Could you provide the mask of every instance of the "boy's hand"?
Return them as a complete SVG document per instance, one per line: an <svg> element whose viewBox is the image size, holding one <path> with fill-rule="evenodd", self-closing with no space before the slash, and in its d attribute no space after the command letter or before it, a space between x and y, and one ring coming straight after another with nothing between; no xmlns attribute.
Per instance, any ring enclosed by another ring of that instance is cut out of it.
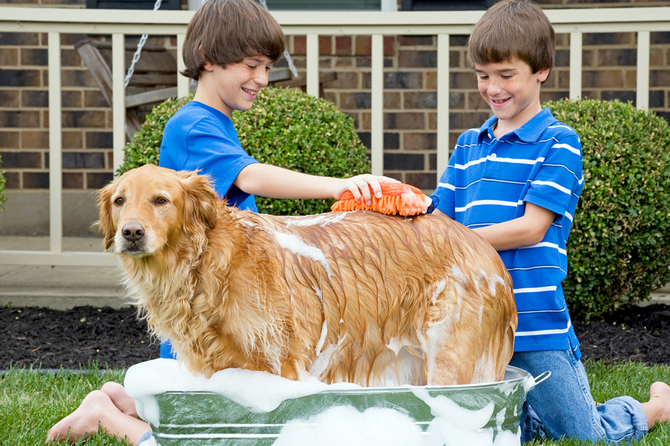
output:
<svg viewBox="0 0 670 446"><path fill-rule="evenodd" d="M347 179L343 179L339 188L335 191L334 198L339 200L344 192L348 190L352 193L357 203L361 202L361 196L367 205L372 205L372 194L373 192L376 198L382 198L382 193L380 183L398 183L399 181L395 179L383 176L377 176L369 174L362 174Z"/></svg>

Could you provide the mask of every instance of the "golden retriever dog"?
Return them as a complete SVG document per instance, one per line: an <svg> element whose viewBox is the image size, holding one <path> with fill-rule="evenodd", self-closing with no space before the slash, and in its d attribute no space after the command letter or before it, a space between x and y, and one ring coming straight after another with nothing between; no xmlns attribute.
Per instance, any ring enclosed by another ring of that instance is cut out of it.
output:
<svg viewBox="0 0 670 446"><path fill-rule="evenodd" d="M238 210L218 199L206 176L147 165L128 172L99 191L100 227L106 248L119 255L126 283L135 302L141 307L154 334L170 339L177 356L193 374L209 375L229 367L270 372L295 381L311 375L327 383L351 382L366 386L410 384L448 385L500 381L512 355L517 316L511 279L496 251L475 233L448 218L429 214L408 218L367 211L336 212L300 217L279 217Z"/></svg>

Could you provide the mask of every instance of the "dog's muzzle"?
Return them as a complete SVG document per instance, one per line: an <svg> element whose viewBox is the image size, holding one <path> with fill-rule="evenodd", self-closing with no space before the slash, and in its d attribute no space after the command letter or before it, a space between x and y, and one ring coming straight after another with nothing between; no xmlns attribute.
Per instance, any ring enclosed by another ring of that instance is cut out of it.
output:
<svg viewBox="0 0 670 446"><path fill-rule="evenodd" d="M145 253L146 244L145 233L145 229L143 225L135 222L127 223L121 228L120 234L123 238L120 251L132 255L141 255Z"/></svg>

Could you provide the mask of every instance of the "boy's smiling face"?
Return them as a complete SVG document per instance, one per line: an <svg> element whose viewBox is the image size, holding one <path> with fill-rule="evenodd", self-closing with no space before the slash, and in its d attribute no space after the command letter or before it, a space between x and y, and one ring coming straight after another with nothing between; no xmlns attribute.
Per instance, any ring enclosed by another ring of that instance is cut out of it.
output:
<svg viewBox="0 0 670 446"><path fill-rule="evenodd" d="M244 111L250 109L260 89L268 84L268 75L272 62L267 56L259 55L244 58L241 62L228 64L225 68L210 62L204 63L204 70L200 78L195 100L218 109L231 119L233 110L240 110Z"/></svg>
<svg viewBox="0 0 670 446"><path fill-rule="evenodd" d="M491 63L484 65L474 64L478 82L478 89L482 97L490 107L499 121L494 133L498 136L508 133L520 127L541 111L540 94L541 83L548 77L550 69L543 69L534 74L526 62L515 58L499 63Z"/></svg>

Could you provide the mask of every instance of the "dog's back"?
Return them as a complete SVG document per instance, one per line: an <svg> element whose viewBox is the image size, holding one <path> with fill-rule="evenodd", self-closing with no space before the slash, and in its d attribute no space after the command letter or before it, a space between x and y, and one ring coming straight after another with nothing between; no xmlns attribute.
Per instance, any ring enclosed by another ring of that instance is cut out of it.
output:
<svg viewBox="0 0 670 446"><path fill-rule="evenodd" d="M516 314L510 277L495 250L478 236L447 217L428 215L411 218L392 217L372 212L340 212L304 217L276 217L226 209L246 233L248 246L239 262L251 259L262 268L253 275L257 293L267 291L268 307L288 305L287 335L301 340L285 356L296 356L281 367L283 374L297 379L305 368L326 382L350 381L365 385L397 383L460 384L501 380L512 353ZM224 225L211 233L213 237L230 229Z"/></svg>

